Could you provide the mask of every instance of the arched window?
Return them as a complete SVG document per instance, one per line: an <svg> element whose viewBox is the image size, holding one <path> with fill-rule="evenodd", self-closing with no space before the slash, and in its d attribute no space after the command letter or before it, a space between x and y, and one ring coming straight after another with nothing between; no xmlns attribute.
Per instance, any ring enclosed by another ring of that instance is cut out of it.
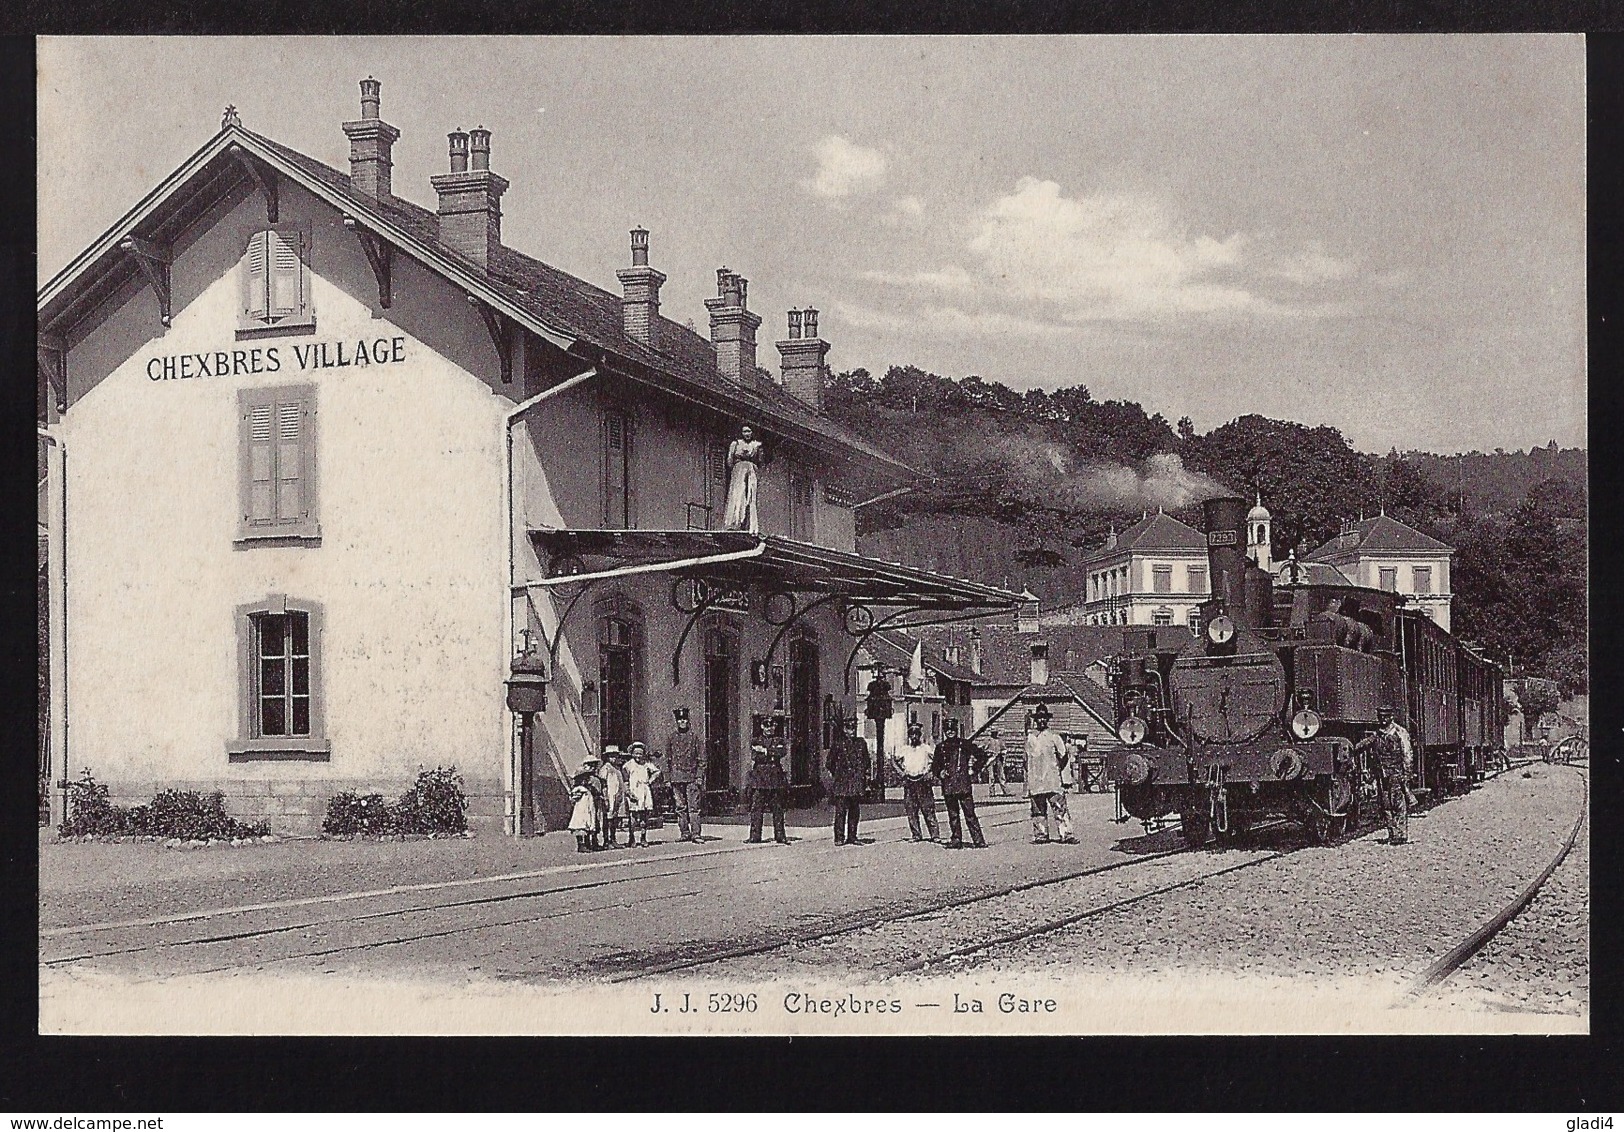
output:
<svg viewBox="0 0 1624 1132"><path fill-rule="evenodd" d="M1152 624L1156 626L1170 626L1174 623L1172 610L1167 607L1159 607L1153 612Z"/></svg>

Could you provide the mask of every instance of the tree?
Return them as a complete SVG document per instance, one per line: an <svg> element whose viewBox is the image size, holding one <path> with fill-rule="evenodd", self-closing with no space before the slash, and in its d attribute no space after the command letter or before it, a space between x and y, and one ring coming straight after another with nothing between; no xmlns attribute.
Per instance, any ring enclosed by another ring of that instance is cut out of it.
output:
<svg viewBox="0 0 1624 1132"><path fill-rule="evenodd" d="M1177 431L1181 442L1188 443L1194 440L1196 435L1194 423L1190 417L1187 415L1180 418L1177 424Z"/></svg>

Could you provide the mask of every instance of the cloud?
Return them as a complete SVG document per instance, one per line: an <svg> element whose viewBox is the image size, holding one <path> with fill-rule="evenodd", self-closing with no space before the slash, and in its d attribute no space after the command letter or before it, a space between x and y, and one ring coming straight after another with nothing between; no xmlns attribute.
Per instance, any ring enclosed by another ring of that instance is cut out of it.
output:
<svg viewBox="0 0 1624 1132"><path fill-rule="evenodd" d="M1194 231L1160 200L1147 193L1126 192L1068 196L1056 182L1026 176L974 216L959 262L928 270L864 273L869 281L952 300L955 309L977 316L990 334L1004 331L990 310L1020 308L1014 317L1035 324L1076 324L1251 316L1306 318L1331 316L1350 309L1327 294L1327 288L1351 281L1357 273L1353 262L1335 257L1317 241L1298 249L1280 250L1273 239L1240 232L1208 233Z"/></svg>
<svg viewBox="0 0 1624 1132"><path fill-rule="evenodd" d="M814 176L801 182L806 190L816 196L831 200L838 200L876 190L884 183L887 165L886 157L879 150L860 146L838 135L828 135L817 146L818 168Z"/></svg>
<svg viewBox="0 0 1624 1132"><path fill-rule="evenodd" d="M1112 463L1078 463L1067 448L1054 442L1025 436L1005 436L988 440L984 448L997 453L1000 463L1028 490L1058 507L1075 512L1126 511L1155 507L1176 510L1228 492L1226 488L1211 477L1186 467L1177 453L1154 454L1136 467Z"/></svg>
<svg viewBox="0 0 1624 1132"><path fill-rule="evenodd" d="M1027 318L996 311L971 312L955 306L923 305L904 310L882 309L839 301L835 309L843 323L866 328L960 338L972 338L992 335L1028 338L1076 337L1087 332L1083 327L1067 323Z"/></svg>

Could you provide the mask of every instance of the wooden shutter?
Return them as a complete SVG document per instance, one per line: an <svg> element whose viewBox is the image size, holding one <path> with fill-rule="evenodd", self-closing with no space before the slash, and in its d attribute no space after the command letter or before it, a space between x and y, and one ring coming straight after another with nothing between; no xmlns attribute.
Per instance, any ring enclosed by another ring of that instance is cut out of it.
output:
<svg viewBox="0 0 1624 1132"><path fill-rule="evenodd" d="M241 480L243 525L246 531L269 535L314 534L315 513L313 391L307 388L289 389L259 389L244 393L242 401Z"/></svg>
<svg viewBox="0 0 1624 1132"><path fill-rule="evenodd" d="M242 314L245 319L264 320L268 312L267 252L267 232L257 232L250 237L242 266Z"/></svg>
<svg viewBox="0 0 1624 1132"><path fill-rule="evenodd" d="M306 516L303 487L304 475L304 428L305 402L301 400L280 403L276 404L277 449L277 520L279 524L297 522Z"/></svg>
<svg viewBox="0 0 1624 1132"><path fill-rule="evenodd" d="M605 526L611 529L623 529L629 526L628 517L627 452L630 438L627 417L623 413L612 411L605 414L603 436L604 444Z"/></svg>
<svg viewBox="0 0 1624 1132"><path fill-rule="evenodd" d="M267 232L269 267L269 296L267 317L273 320L282 320L302 315L306 306L304 292L304 274L302 268L302 232Z"/></svg>
<svg viewBox="0 0 1624 1132"><path fill-rule="evenodd" d="M252 527L272 526L276 520L276 480L275 405L269 401L249 405L244 415L245 483L244 523Z"/></svg>

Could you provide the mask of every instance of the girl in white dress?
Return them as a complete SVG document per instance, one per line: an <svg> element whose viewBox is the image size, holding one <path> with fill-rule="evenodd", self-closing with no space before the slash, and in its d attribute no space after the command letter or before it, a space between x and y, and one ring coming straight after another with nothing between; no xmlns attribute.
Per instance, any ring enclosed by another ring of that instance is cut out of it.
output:
<svg viewBox="0 0 1624 1132"><path fill-rule="evenodd" d="M757 503L757 491L760 465L764 462L764 443L754 437L753 429L747 425L741 428L739 437L730 444L727 454L727 466L729 474L729 487L723 522L723 529L759 534L760 527Z"/></svg>
<svg viewBox="0 0 1624 1132"><path fill-rule="evenodd" d="M617 847L620 819L626 814L625 777L620 765L623 756L618 745L611 744L606 747L604 757L597 769L597 773L603 784L603 832L602 843L605 848Z"/></svg>
<svg viewBox="0 0 1624 1132"><path fill-rule="evenodd" d="M624 768L630 819L628 844L647 846L647 830L654 808L651 783L660 773L659 768L647 758L645 744L639 741L631 744L627 761Z"/></svg>
<svg viewBox="0 0 1624 1132"><path fill-rule="evenodd" d="M602 822L601 805L599 794L601 787L597 773L598 759L587 758L573 781L569 796L574 803L568 828L577 838L578 852L585 853L598 848L598 837Z"/></svg>

